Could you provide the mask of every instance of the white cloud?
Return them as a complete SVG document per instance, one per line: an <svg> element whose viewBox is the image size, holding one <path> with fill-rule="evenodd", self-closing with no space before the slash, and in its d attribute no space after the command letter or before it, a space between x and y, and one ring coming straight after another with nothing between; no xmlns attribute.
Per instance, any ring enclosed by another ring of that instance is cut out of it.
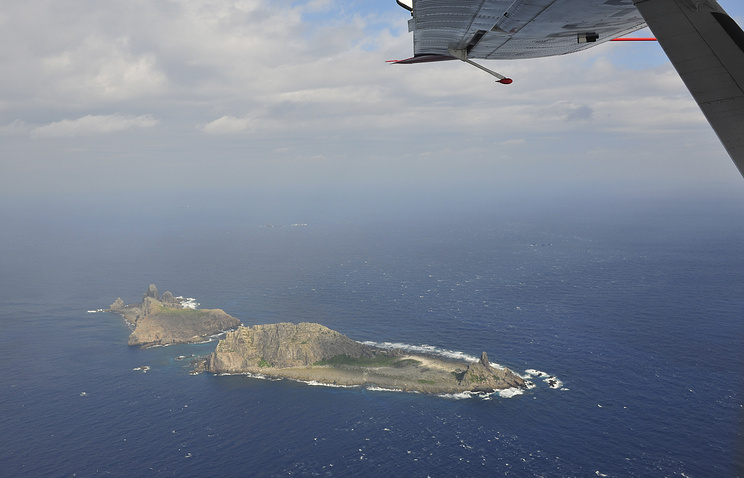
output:
<svg viewBox="0 0 744 478"><path fill-rule="evenodd" d="M38 138L47 138L70 137L88 135L104 134L139 128L150 128L157 125L159 121L155 119L150 115L132 116L116 115L89 115L76 119L66 119L37 127L31 131L31 136Z"/></svg>
<svg viewBox="0 0 744 478"><path fill-rule="evenodd" d="M58 94L76 102L100 102L132 99L157 95L162 92L167 84L166 75L158 68L155 55L151 53L134 54L131 50L128 38L108 38L96 35L86 38L73 48L41 59L43 75L57 80L52 83Z"/></svg>
<svg viewBox="0 0 744 478"><path fill-rule="evenodd" d="M506 146L518 146L522 145L526 143L526 140L522 138L518 138L516 139L511 139L503 141L500 142L499 145Z"/></svg>
<svg viewBox="0 0 744 478"><path fill-rule="evenodd" d="M232 116L223 116L203 126L203 130L207 133L212 134L230 134L242 132L249 130L253 126L255 125L256 121L248 117L239 118Z"/></svg>
<svg viewBox="0 0 744 478"><path fill-rule="evenodd" d="M21 120L15 120L9 124L5 126L0 127L0 136L27 136L31 128L27 123Z"/></svg>
<svg viewBox="0 0 744 478"><path fill-rule="evenodd" d="M476 170L478 179L497 173L502 150L518 150L527 157L515 166L531 172L530 164L578 160L599 150L615 151L617 156L655 156L660 165L685 160L673 173L696 175L701 155L725 155L676 73L666 62L627 66L628 58L659 56L659 45L601 45L580 54L534 60L483 63L515 79L511 86L497 84L486 74L459 61L416 65L388 65L384 60L411 56L412 44L405 25L410 15L392 2L381 5L330 0L193 0L98 2L40 0L36 2L12 2L3 13L0 39L6 47L0 51L0 122L0 135L18 142L31 135L42 159L58 154L43 139L66 136L88 137L127 129L132 135L159 122L163 126L148 134L158 149L108 135L105 152L123 158L133 152L155 164L166 150L176 159L200 164L207 155L213 172L235 182L250 168L249 178L284 174L277 160L322 156L330 170L313 173L325 180L347 181L367 174L415 180L420 169L446 177ZM28 144L17 143L14 151L26 152ZM125 172L132 164L122 161L120 169ZM118 111L117 115L97 115L102 111ZM136 116L146 110L152 116Z"/></svg>

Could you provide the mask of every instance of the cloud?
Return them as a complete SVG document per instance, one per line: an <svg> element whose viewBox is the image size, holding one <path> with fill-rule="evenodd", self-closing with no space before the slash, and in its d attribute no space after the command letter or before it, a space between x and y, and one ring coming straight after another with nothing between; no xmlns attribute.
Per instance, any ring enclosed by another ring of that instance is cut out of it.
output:
<svg viewBox="0 0 744 478"><path fill-rule="evenodd" d="M587 121L591 119L594 113L594 109L586 105L571 105L565 113L567 121Z"/></svg>
<svg viewBox="0 0 744 478"><path fill-rule="evenodd" d="M84 154L121 158L116 171L124 175L132 169L131 156L160 165L166 151L184 174L188 166L205 169L199 179L213 178L214 184L299 175L305 181L353 181L362 178L416 181L422 171L445 178L472 173L477 180L500 175L499 164L518 150L523 160L512 167L530 174L548 164L573 164L602 150L617 156L606 168L627 168L628 174L642 174L621 157L645 157L644 167L662 170L676 161L673 173L693 177L701 172L699 157L726 156L703 117L657 45L601 45L578 54L524 61L482 62L514 79L510 86L496 84L490 76L459 61L413 65L388 65L385 60L411 56L413 36L406 29L410 14L392 2L317 0L195 0L104 2L40 0L36 2L11 2L0 17L0 37L5 47L0 53L0 126L4 141L0 155L12 149L16 157L33 154L39 159L35 171L49 170L50 158L61 155L58 143L46 139L77 136L79 150L69 152L66 171L73 171ZM326 170L288 171L280 165L306 157L323 157ZM107 134L104 148L94 137L124 130L128 135ZM19 183L6 174L0 187ZM131 141L140 134L149 141ZM642 55L643 65L631 63Z"/></svg>
<svg viewBox="0 0 744 478"><path fill-rule="evenodd" d="M212 134L232 134L246 131L251 129L252 125L255 125L255 121L248 117L244 117L240 118L232 116L223 116L203 126L203 130L207 133Z"/></svg>
<svg viewBox="0 0 744 478"><path fill-rule="evenodd" d="M502 141L497 144L504 146L518 146L522 145L526 143L526 140L522 138L519 138L515 139L510 139Z"/></svg>
<svg viewBox="0 0 744 478"><path fill-rule="evenodd" d="M0 136L27 136L32 128L25 122L21 120L15 120L9 124L5 126L0 127Z"/></svg>
<svg viewBox="0 0 744 478"><path fill-rule="evenodd" d="M106 134L133 129L146 128L150 128L156 126L159 122L158 120L149 115L133 116L116 115L89 115L76 119L65 119L60 121L37 127L31 131L31 136L38 138L49 138L70 137L86 135Z"/></svg>
<svg viewBox="0 0 744 478"><path fill-rule="evenodd" d="M56 86L60 95L69 98L87 98L98 101L124 100L155 95L161 93L167 84L166 74L159 69L155 55L151 53L136 54L131 50L129 38L111 38L91 36L72 49L41 59L42 68L45 76L58 78Z"/></svg>

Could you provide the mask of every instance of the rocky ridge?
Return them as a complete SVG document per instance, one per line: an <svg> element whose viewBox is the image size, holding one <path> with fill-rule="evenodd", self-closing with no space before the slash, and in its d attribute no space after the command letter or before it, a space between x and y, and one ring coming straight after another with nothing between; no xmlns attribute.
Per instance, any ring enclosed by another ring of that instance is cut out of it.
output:
<svg viewBox="0 0 744 478"><path fill-rule="evenodd" d="M245 370L265 367L282 368L308 366L324 360L343 355L354 358L373 358L379 352L371 347L362 344L324 326L313 323L278 323L239 328L228 333L218 344L215 352L208 359L210 371L218 371L224 373L239 373Z"/></svg>
<svg viewBox="0 0 744 478"><path fill-rule="evenodd" d="M117 297L108 310L121 315L132 331L128 341L129 345L149 346L199 342L207 339L211 336L223 331L237 328L241 322L220 309L201 309L183 308L184 300L174 297L171 292L165 292L161 298L155 285L151 284L143 295L142 303L126 305L122 299Z"/></svg>

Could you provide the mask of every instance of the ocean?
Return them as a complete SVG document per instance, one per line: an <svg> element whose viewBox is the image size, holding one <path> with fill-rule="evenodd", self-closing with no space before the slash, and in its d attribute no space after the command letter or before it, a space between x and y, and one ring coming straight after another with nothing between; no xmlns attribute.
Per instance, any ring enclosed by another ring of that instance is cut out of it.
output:
<svg viewBox="0 0 744 478"><path fill-rule="evenodd" d="M242 201L184 199L155 207L118 198L95 201L77 198L6 202L0 210L0 364L0 461L4 476L397 476L416 477L535 476L740 476L744 467L744 197L737 195L669 196L598 201L560 200L537 204L466 204L451 208L418 204L392 212L377 206L331 211L291 207L291 201L269 208ZM389 343L475 357L486 351L491 360L523 374L532 369L557 378L561 386L552 388L537 375L534 389L508 396L436 396L358 388L340 388L241 376L190 375L189 357L209 354L217 342L145 349L127 347L128 328L116 314L89 311L107 307L119 296L127 303L139 302L150 282L161 290L195 298L203 308L221 308L247 324L316 321L361 342Z"/></svg>

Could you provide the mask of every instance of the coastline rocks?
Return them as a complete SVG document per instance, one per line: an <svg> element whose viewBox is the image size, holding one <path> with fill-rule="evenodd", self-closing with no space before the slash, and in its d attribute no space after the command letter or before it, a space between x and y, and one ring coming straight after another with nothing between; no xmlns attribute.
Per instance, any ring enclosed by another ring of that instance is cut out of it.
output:
<svg viewBox="0 0 744 478"><path fill-rule="evenodd" d="M484 350L479 361L474 363L469 364L460 381L463 385L468 387L472 391L483 392L491 390L526 386L523 379L509 370L504 368L495 368L490 365L486 352Z"/></svg>
<svg viewBox="0 0 744 478"><path fill-rule="evenodd" d="M125 305L120 297L110 306L109 311L120 314L132 331L128 341L129 345L149 346L199 342L206 340L211 336L226 330L233 329L240 325L240 321L219 309L198 309L184 308L181 301L168 292L164 293L161 302L155 285L151 284L143 296L142 304Z"/></svg>
<svg viewBox="0 0 744 478"><path fill-rule="evenodd" d="M162 296L160 299L161 302L165 304L177 304L179 307L181 304L179 300L174 297L170 291L166 291Z"/></svg>

